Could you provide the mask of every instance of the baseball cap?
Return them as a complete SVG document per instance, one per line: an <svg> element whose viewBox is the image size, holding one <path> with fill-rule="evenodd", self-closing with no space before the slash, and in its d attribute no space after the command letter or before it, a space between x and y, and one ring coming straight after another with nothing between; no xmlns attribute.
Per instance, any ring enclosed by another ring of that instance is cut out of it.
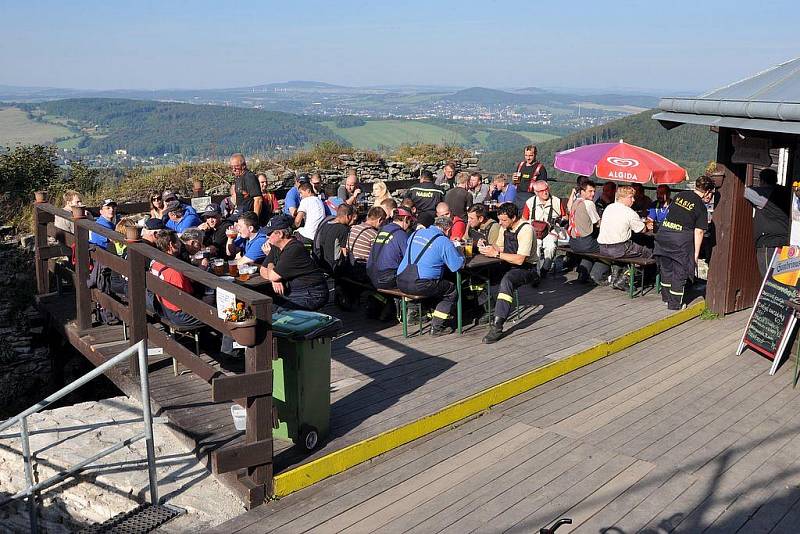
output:
<svg viewBox="0 0 800 534"><path fill-rule="evenodd" d="M175 211L179 209L182 209L182 205L176 200L172 200L174 201L167 202L165 206L164 213L169 213Z"/></svg>
<svg viewBox="0 0 800 534"><path fill-rule="evenodd" d="M395 216L412 217L410 218L415 219L414 215L411 211L406 208L402 207L398 207L395 211Z"/></svg>
<svg viewBox="0 0 800 534"><path fill-rule="evenodd" d="M173 200L177 200L177 196L175 192L170 190L165 190L162 195L162 199L164 202L168 202Z"/></svg>
<svg viewBox="0 0 800 534"><path fill-rule="evenodd" d="M117 203L112 199L104 199L101 207L113 206L117 206Z"/></svg>
<svg viewBox="0 0 800 534"><path fill-rule="evenodd" d="M310 181L310 179L308 175L302 174L304 175L300 175L297 179L298 183L309 183Z"/></svg>
<svg viewBox="0 0 800 534"><path fill-rule="evenodd" d="M292 222L291 218L281 214L282 215L277 215L271 218L267 224L267 225L262 228L263 233L266 235L272 234L271 233L276 230L292 229Z"/></svg>
<svg viewBox="0 0 800 534"><path fill-rule="evenodd" d="M215 203L211 203L205 208L200 217L204 219L211 217L217 216L221 217L222 215L219 205Z"/></svg>
<svg viewBox="0 0 800 534"><path fill-rule="evenodd" d="M145 229L153 231L157 230L166 229L166 227L163 222L160 218L156 218L150 217L144 224Z"/></svg>

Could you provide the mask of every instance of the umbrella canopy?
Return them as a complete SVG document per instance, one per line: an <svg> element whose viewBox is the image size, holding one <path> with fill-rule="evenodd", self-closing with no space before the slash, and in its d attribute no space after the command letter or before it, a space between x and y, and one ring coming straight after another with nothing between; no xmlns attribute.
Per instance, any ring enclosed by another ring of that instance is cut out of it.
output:
<svg viewBox="0 0 800 534"><path fill-rule="evenodd" d="M655 184L675 184L687 179L687 174L685 170L670 160L652 151L621 141L617 143L602 143L583 146L555 153L554 168L566 172L588 176L594 174L601 179L627 182L646 183L651 181Z"/></svg>

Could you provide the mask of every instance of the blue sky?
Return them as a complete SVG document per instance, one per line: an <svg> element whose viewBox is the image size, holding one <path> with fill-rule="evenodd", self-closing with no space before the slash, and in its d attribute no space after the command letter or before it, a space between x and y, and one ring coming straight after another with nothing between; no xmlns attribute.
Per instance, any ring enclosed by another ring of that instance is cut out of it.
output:
<svg viewBox="0 0 800 534"><path fill-rule="evenodd" d="M697 92L715 88L800 55L800 34L796 26L800 9L796 2L763 0L757 3L673 0L669 2L597 1L550 2L489 0L377 2L341 1L84 1L0 0L0 84L102 89L125 88L206 88L243 86L289 80L313 80L352 85L415 84L503 87L547 86L617 89L647 89L658 93L683 90Z"/></svg>

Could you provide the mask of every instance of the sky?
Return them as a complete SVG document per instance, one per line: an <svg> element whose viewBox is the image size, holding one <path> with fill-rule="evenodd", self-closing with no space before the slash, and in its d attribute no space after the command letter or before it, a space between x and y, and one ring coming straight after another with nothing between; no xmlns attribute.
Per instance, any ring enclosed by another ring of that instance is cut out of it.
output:
<svg viewBox="0 0 800 534"><path fill-rule="evenodd" d="M796 28L800 6L794 1L725 2L713 0L631 1L589 1L407 0L403 2L230 0L226 1L0 0L0 84L85 89L231 88L291 80L312 80L344 85L429 85L505 87L553 87L700 93L725 85L800 55L800 33Z"/></svg>

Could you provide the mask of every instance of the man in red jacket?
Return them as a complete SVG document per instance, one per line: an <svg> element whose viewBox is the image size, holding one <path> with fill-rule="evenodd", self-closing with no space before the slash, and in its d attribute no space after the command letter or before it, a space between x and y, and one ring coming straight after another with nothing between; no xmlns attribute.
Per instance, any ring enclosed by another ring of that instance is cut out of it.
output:
<svg viewBox="0 0 800 534"><path fill-rule="evenodd" d="M466 222L461 218L452 214L449 205L445 202L440 202L436 208L436 217L448 217L452 219L453 224L447 236L450 240L459 240L463 238L466 233Z"/></svg>

